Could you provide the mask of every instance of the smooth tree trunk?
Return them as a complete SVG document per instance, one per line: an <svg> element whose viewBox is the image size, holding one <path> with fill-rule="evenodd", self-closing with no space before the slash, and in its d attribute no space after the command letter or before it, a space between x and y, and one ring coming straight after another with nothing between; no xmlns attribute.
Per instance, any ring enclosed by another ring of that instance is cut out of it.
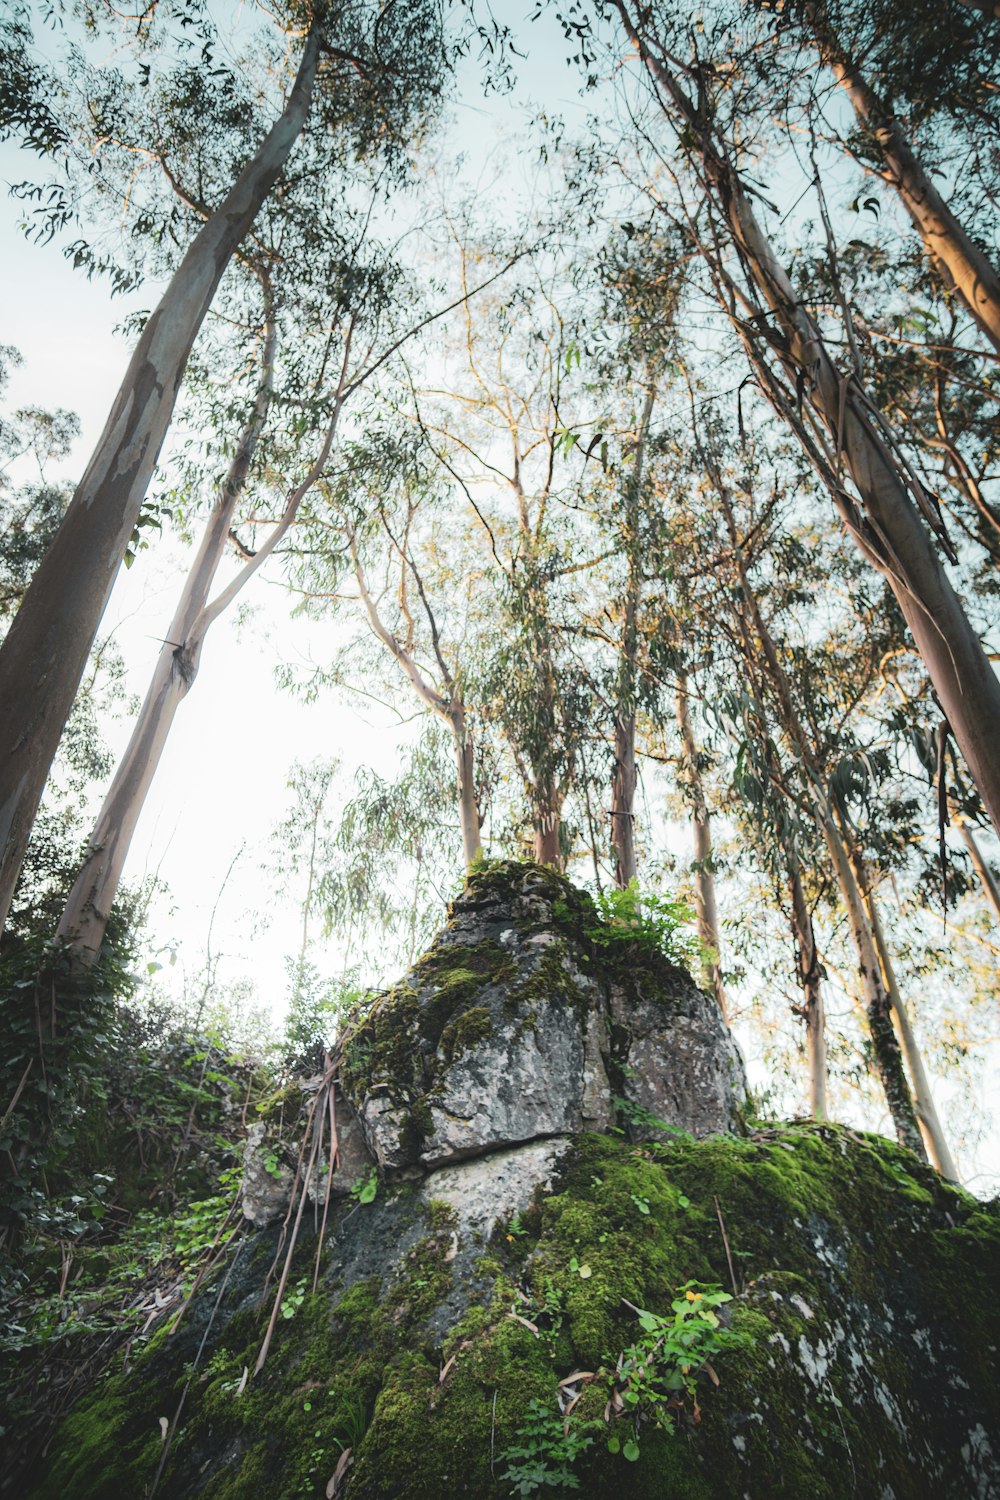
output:
<svg viewBox="0 0 1000 1500"><path fill-rule="evenodd" d="M215 575L226 549L236 507L247 480L271 401L276 334L275 322L269 317L265 334L262 377L250 419L244 429L202 535L132 733L89 838L84 861L69 896L56 935L86 964L97 959L135 829L180 705L197 677L207 627L205 609Z"/></svg>
<svg viewBox="0 0 1000 1500"><path fill-rule="evenodd" d="M642 562L639 531L640 508L646 447L655 399L655 385L651 384L646 393L640 418L631 468L625 479L623 541L627 559L627 571L622 613L614 726L614 763L611 792L611 839L617 889L625 889L638 874L635 838L635 796L637 787L636 728L638 621L642 582Z"/></svg>
<svg viewBox="0 0 1000 1500"><path fill-rule="evenodd" d="M971 238L946 203L908 143L899 122L867 84L858 64L841 49L820 6L812 4L807 11L820 53L851 101L858 122L877 144L884 164L881 176L896 190L921 238L930 257L996 350L1000 351L1000 275L987 256Z"/></svg>
<svg viewBox="0 0 1000 1500"><path fill-rule="evenodd" d="M866 909L885 987L889 995L893 1018L910 1078L915 1111L931 1162L943 1177L957 1183L959 1176L934 1103L920 1048L915 1036L907 1009L900 993L879 913L867 872L856 850L850 852L851 865Z"/></svg>
<svg viewBox="0 0 1000 1500"><path fill-rule="evenodd" d="M227 265L279 177L308 116L320 51L320 38L315 26L307 38L296 79L284 109L224 200L196 236L141 335L101 437L52 544L36 572L0 652L0 924L6 918L43 788L83 673L91 646L134 527L172 414L191 349Z"/></svg>
<svg viewBox="0 0 1000 1500"><path fill-rule="evenodd" d="M951 820L963 841L984 892L998 919L1000 919L1000 886L977 841L967 821L955 808L951 807Z"/></svg>
<svg viewBox="0 0 1000 1500"><path fill-rule="evenodd" d="M839 512L863 552L887 580L897 600L994 826L1000 829L1000 683L946 573L914 499L919 483L905 472L891 445L890 428L854 375L842 375L831 357L818 325L806 309L755 216L737 171L714 137L711 123L685 92L671 68L654 56L634 28L623 0L615 0L630 37L663 96L672 105L701 161L706 183L722 212L741 264L777 326L765 336L761 329L763 310L731 314L753 366L777 411L796 430L796 414L775 391L759 346L780 336L782 365L825 429L825 440L848 473L863 504L861 513L824 460L820 470ZM931 502L919 491L928 512Z"/></svg>
<svg viewBox="0 0 1000 1500"><path fill-rule="evenodd" d="M460 702L450 721L454 737L457 763L459 810L464 862L468 873L482 857L481 822L476 793L474 743L467 730L464 707Z"/></svg>
<svg viewBox="0 0 1000 1500"><path fill-rule="evenodd" d="M816 1120L828 1119L827 1082L827 1058L824 1002L821 971L812 917L802 884L800 863L793 847L786 845L785 851L793 937L795 942L797 975L803 996L802 1013L805 1024L810 1116Z"/></svg>
<svg viewBox="0 0 1000 1500"><path fill-rule="evenodd" d="M637 769L635 749L636 717L634 712L624 715L619 712L616 716L614 727L614 764L611 793L611 838L615 864L615 884L618 889L625 889L638 873L634 828L634 808L637 783Z"/></svg>
<svg viewBox="0 0 1000 1500"><path fill-rule="evenodd" d="M693 867L696 915L699 938L713 956L704 966L704 980L715 996L724 1019L728 1019L728 1007L720 960L721 946L712 858L711 820L698 763L698 751L690 719L687 677L680 673L676 696L676 711L683 752L683 780L691 806L694 841L694 858Z"/></svg>

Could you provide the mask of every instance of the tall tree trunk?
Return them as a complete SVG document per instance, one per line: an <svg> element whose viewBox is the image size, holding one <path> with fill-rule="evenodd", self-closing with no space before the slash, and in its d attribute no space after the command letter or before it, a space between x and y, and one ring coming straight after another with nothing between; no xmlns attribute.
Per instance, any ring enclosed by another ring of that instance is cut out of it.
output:
<svg viewBox="0 0 1000 1500"><path fill-rule="evenodd" d="M762 333L762 311L769 309L782 335L781 359L825 430L824 437L846 469L864 506L860 513L832 470L800 431L811 460L817 463L839 512L861 548L891 586L994 826L1000 830L1000 684L949 580L915 503L916 493L929 511L931 506L915 480L904 473L887 436L890 429L854 375L843 376L832 359L817 323L809 314L756 219L736 169L714 137L710 121L682 89L675 73L652 53L631 22L623 0L615 0L627 30L661 92L672 103L701 159L706 183L718 202L740 261L765 305L751 317L731 316L774 409L796 430L796 415L777 390L759 345L775 335Z"/></svg>
<svg viewBox="0 0 1000 1500"><path fill-rule="evenodd" d="M995 349L1000 350L1000 275L951 211L906 140L899 122L867 84L856 62L847 55L832 32L822 6L809 5L807 12L820 53L849 97L860 125L875 140L884 161L883 178L897 191L930 256L948 285L952 286Z"/></svg>
<svg viewBox="0 0 1000 1500"><path fill-rule="evenodd" d="M315 26L307 38L296 79L284 110L220 206L195 237L141 335L103 433L58 532L36 572L0 652L0 924L6 918L41 794L97 629L130 538L172 414L190 351L225 269L278 178L306 121L321 47Z"/></svg>
<svg viewBox="0 0 1000 1500"><path fill-rule="evenodd" d="M751 586L728 493L715 471L711 474L729 533L746 614L740 612L740 627L748 666L761 657L778 706L780 722L801 763L811 810L826 844L844 902L856 950L874 1066L880 1080L899 1141L926 1161L926 1153L908 1088L900 1048L892 1025L890 996L885 986L868 915L830 805L810 739L804 732L794 702L791 687Z"/></svg>
<svg viewBox="0 0 1000 1500"><path fill-rule="evenodd" d="M849 857L867 912L884 983L889 995L893 1016L910 1077L915 1111L932 1164L948 1181L959 1182L958 1173L937 1113L920 1050L897 981L868 874L857 850L852 847Z"/></svg>
<svg viewBox="0 0 1000 1500"><path fill-rule="evenodd" d="M682 671L677 678L676 710L683 751L683 781L691 805L695 852L693 867L697 923L699 936L704 945L714 953L714 959L704 965L704 980L715 996L724 1019L728 1020L728 1008L720 961L721 948L712 859L711 821L698 764L698 752L690 720L686 675Z"/></svg>
<svg viewBox="0 0 1000 1500"><path fill-rule="evenodd" d="M814 798L818 821L830 854L835 876L842 896L858 958L858 965L874 1065L883 1089L899 1142L926 1161L927 1155L904 1070L899 1043L893 1026L892 999L884 977L868 911L832 813L817 794Z"/></svg>
<svg viewBox="0 0 1000 1500"><path fill-rule="evenodd" d="M635 796L637 781L635 745L636 727L638 620L642 581L642 562L639 531L640 507L647 440L656 396L655 383L651 382L646 392L637 432L632 466L625 480L623 541L627 560L627 572L622 614L614 726L614 746L615 754L611 794L611 840L615 863L615 882L618 889L625 889L637 875L637 860L635 844Z"/></svg>
<svg viewBox="0 0 1000 1500"><path fill-rule="evenodd" d="M456 749L459 801L459 811L465 867L468 874L482 855L480 814L476 798L474 744L467 730L464 706L459 704L450 721Z"/></svg>
<svg viewBox="0 0 1000 1500"><path fill-rule="evenodd" d="M637 862L634 833L634 810L637 775L635 748L636 716L634 712L623 715L620 710L614 720L614 765L611 793L611 839L615 862L615 883L618 889L625 889L633 878L637 878Z"/></svg>
<svg viewBox="0 0 1000 1500"><path fill-rule="evenodd" d="M796 967L803 998L802 1010L806 1029L806 1047L809 1088L810 1114L814 1119L823 1120L828 1118L825 1013L821 973L811 912L802 886L800 862L792 845L786 841L784 846L791 911L792 930L796 948Z"/></svg>
<svg viewBox="0 0 1000 1500"><path fill-rule="evenodd" d="M84 861L66 903L56 936L71 947L82 962L91 964L98 956L136 826L165 747L178 707L196 679L208 623L205 611L212 583L225 550L237 503L245 486L270 405L277 328L269 313L263 351L263 373L251 417L243 431L203 533L127 747L118 766L89 839Z"/></svg>
<svg viewBox="0 0 1000 1500"><path fill-rule="evenodd" d="M563 859L561 845L561 800L556 790L548 786L536 787L535 804L533 811L533 856L536 863L562 871Z"/></svg>

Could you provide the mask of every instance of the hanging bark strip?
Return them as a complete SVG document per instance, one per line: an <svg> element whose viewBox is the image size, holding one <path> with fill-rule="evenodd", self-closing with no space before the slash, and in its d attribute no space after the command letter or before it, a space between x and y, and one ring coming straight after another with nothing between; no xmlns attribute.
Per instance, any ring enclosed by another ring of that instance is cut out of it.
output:
<svg viewBox="0 0 1000 1500"><path fill-rule="evenodd" d="M320 52L320 31L314 26L307 38L297 75L285 108L217 210L197 234L140 337L102 435L52 545L36 571L0 653L0 925L6 919L40 797L101 618L133 530L171 417L192 346L226 268L278 179L308 117Z"/></svg>
<svg viewBox="0 0 1000 1500"><path fill-rule="evenodd" d="M885 165L879 175L897 192L930 256L946 283L954 289L994 348L1000 352L1000 275L982 250L976 245L946 203L904 136L901 124L868 85L856 61L847 54L834 34L823 6L810 4L805 11L821 55L850 100L859 123L875 143Z"/></svg>
<svg viewBox="0 0 1000 1500"><path fill-rule="evenodd" d="M890 424L872 402L856 373L842 374L832 358L817 323L807 311L756 218L737 171L713 131L704 97L705 70L695 70L701 95L697 106L681 86L674 66L655 56L630 19L624 0L614 0L627 32L656 87L665 112L680 118L687 149L700 160L704 186L722 214L729 237L747 277L762 301L741 292L720 265L715 268L743 312L722 301L743 343L765 395L803 443L855 541L891 586L994 826L1000 828L1000 683L945 571L924 522L942 534L933 502L900 456ZM779 361L796 393L788 400L764 355L764 347ZM845 468L862 502L860 510L839 479ZM806 406L816 420L813 435L806 434L803 425ZM702 253L711 260L714 252L703 246Z"/></svg>

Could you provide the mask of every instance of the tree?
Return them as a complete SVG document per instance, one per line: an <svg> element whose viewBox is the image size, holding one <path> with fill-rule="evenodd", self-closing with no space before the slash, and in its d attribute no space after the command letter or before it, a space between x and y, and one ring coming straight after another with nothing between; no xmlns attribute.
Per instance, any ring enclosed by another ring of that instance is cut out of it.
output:
<svg viewBox="0 0 1000 1500"><path fill-rule="evenodd" d="M926 529L928 520L942 541L938 517L919 480L898 451L890 425L872 403L857 365L843 372L835 362L817 319L809 312L758 221L732 151L719 134L717 75L697 55L687 71L696 92L685 88L671 40L658 35L645 20L636 24L623 0L616 0L617 12L646 69L663 112L675 123L681 145L714 212L709 226L685 225L708 265L720 301L739 336L765 398L794 431L831 494L838 512L867 559L888 579L992 820L1000 828L1000 767L992 749L1000 732L1000 686ZM729 264L721 246L728 241L736 261ZM846 469L857 499L845 488L841 475Z"/></svg>
<svg viewBox="0 0 1000 1500"><path fill-rule="evenodd" d="M356 134L360 151L368 150L378 134L380 106L378 79L386 69L406 75L413 86L405 102L398 97L387 101L410 120L438 87L432 53L424 51L437 23L435 7L419 7L400 21L397 6L385 24L363 6L316 16L306 36L294 80L280 114L193 239L142 332L102 436L49 551L39 567L0 654L0 694L6 725L0 744L0 920L6 913L44 782L110 590L132 534L169 423L191 349L225 271L278 180L305 125L322 59L325 89L334 99L331 121ZM344 89L358 101L354 118L335 95ZM401 35L386 34L396 24Z"/></svg>

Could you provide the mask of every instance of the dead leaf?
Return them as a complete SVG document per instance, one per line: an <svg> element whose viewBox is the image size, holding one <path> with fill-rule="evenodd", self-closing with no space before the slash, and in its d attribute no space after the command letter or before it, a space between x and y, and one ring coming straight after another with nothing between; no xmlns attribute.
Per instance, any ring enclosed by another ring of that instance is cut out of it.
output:
<svg viewBox="0 0 1000 1500"><path fill-rule="evenodd" d="M507 1315L507 1318L518 1322L528 1329L537 1339L539 1336L539 1329L535 1324L518 1314L512 1312Z"/></svg>
<svg viewBox="0 0 1000 1500"><path fill-rule="evenodd" d="M348 1469L353 1461L351 1448L347 1447L342 1451L335 1470L326 1487L326 1500L334 1500L342 1485Z"/></svg>
<svg viewBox="0 0 1000 1500"><path fill-rule="evenodd" d="M448 1263L452 1261L456 1258L458 1251L458 1237L457 1233L453 1232L451 1238L451 1244L444 1256L444 1262Z"/></svg>
<svg viewBox="0 0 1000 1500"><path fill-rule="evenodd" d="M710 1363L706 1362L703 1367L711 1380L716 1387L720 1385L719 1377Z"/></svg>
<svg viewBox="0 0 1000 1500"><path fill-rule="evenodd" d="M454 1366L457 1358L457 1354L453 1354L444 1365L439 1374L439 1384L443 1384L453 1366Z"/></svg>
<svg viewBox="0 0 1000 1500"><path fill-rule="evenodd" d="M595 1373L587 1371L577 1371L558 1382L559 1387L565 1387L576 1383L579 1381L591 1381L596 1378Z"/></svg>
<svg viewBox="0 0 1000 1500"><path fill-rule="evenodd" d="M159 1423L161 1430L161 1442L165 1442L169 1431L169 1419L162 1416L159 1419Z"/></svg>
<svg viewBox="0 0 1000 1500"><path fill-rule="evenodd" d="M242 1375L235 1392L236 1397L241 1396L246 1388L249 1376L249 1367L245 1364Z"/></svg>

